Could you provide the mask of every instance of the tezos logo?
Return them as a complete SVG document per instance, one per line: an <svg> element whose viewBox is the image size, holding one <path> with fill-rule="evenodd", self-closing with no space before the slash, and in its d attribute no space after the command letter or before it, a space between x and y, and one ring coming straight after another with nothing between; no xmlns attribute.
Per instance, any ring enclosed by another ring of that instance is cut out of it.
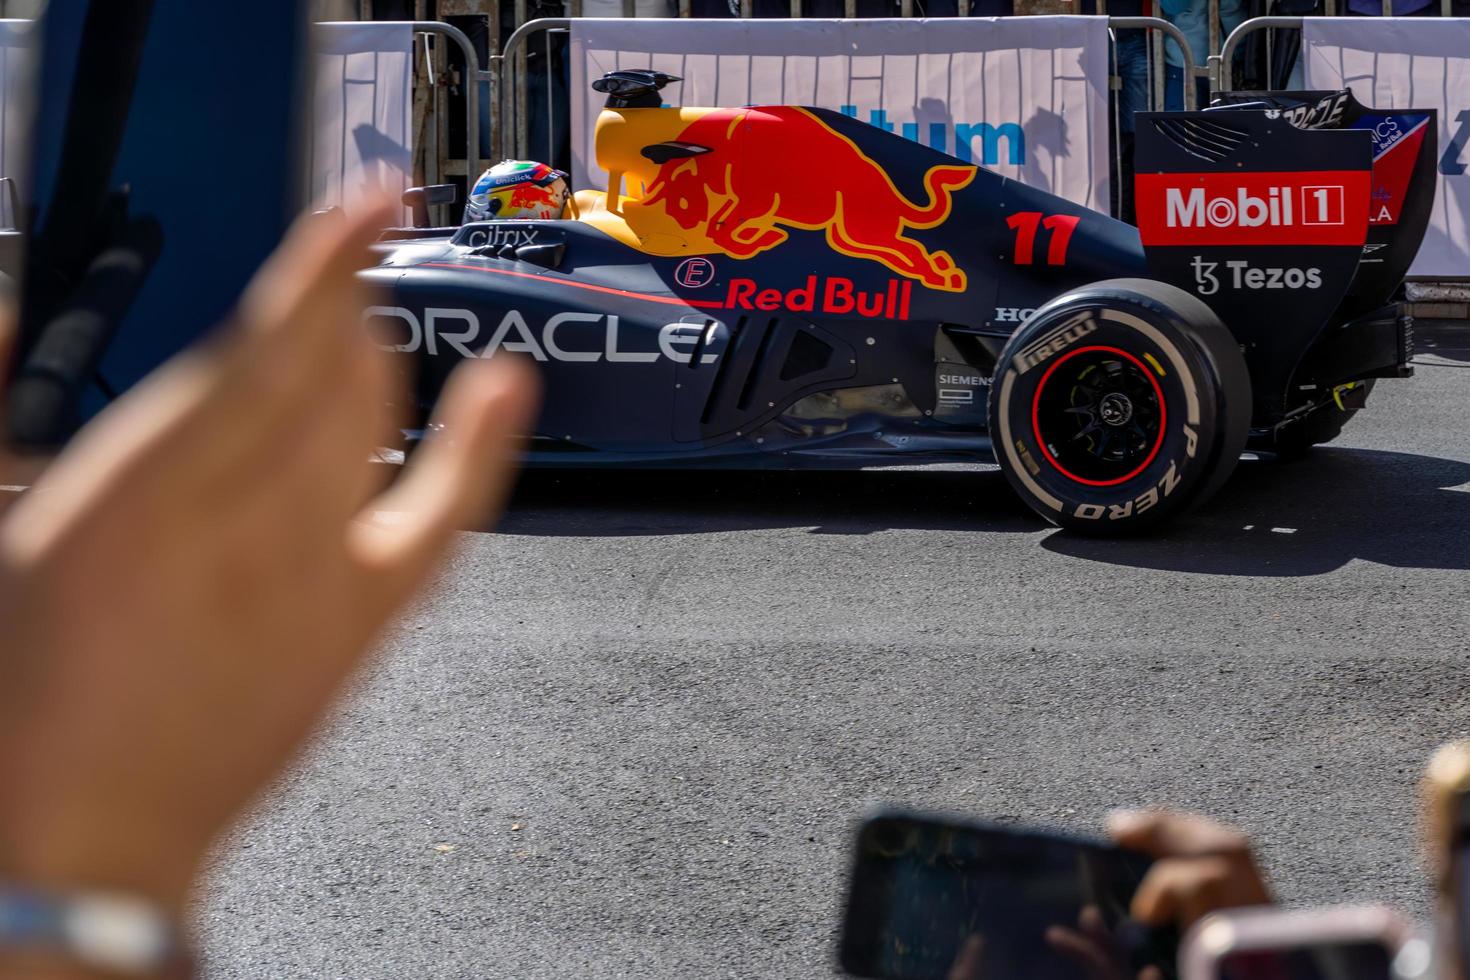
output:
<svg viewBox="0 0 1470 980"><path fill-rule="evenodd" d="M1322 283L1320 269L1278 268L1257 268L1242 260L1231 260L1223 263L1226 271L1220 274L1228 279L1230 287L1236 290L1289 289L1319 289ZM1197 254L1190 263L1195 275L1196 292L1202 296L1215 295L1222 285L1216 271L1222 263L1207 261Z"/></svg>
<svg viewBox="0 0 1470 980"><path fill-rule="evenodd" d="M1170 187L1166 189L1166 225L1170 228L1254 228L1263 226L1324 225L1339 225L1344 223L1343 186L1305 186L1297 188L1282 186L1269 188L1264 197L1250 194L1246 188L1237 188L1234 196L1222 195L1208 198L1203 187L1188 189Z"/></svg>
<svg viewBox="0 0 1470 980"><path fill-rule="evenodd" d="M701 257L693 257L684 260L675 269L674 278L676 283L687 288L699 288L710 284L715 279L715 267L711 260Z"/></svg>

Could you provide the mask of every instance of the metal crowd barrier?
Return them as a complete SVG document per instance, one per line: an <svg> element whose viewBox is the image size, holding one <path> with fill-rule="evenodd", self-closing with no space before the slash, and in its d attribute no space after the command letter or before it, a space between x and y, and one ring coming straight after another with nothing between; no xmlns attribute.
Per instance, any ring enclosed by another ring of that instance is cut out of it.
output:
<svg viewBox="0 0 1470 980"><path fill-rule="evenodd" d="M1208 70L1212 92L1232 91L1234 55L1247 36L1257 31L1266 30L1266 63L1272 64L1272 30L1284 29L1300 30L1309 17L1299 16L1265 16L1248 19L1235 28L1220 46L1212 39L1211 50L1218 53L1210 55ZM1338 16L1338 0L1323 0L1323 16L1331 17ZM1453 17L1453 0L1440 0L1438 17ZM1382 0L1382 17L1393 18L1392 0ZM1211 29L1218 26L1217 18Z"/></svg>
<svg viewBox="0 0 1470 980"><path fill-rule="evenodd" d="M500 123L491 133L491 154L494 159L523 158L535 152L528 144L530 108L527 104L525 77L525 57L529 37L539 33L569 32L575 18L543 18L524 23L511 34L500 54L491 56L489 74L497 79L501 102L497 115ZM1149 87L1149 108L1163 109L1165 96L1162 37L1166 35L1174 40L1181 50L1185 79L1190 80L1201 76L1203 70L1195 65L1186 38L1176 26L1159 17L1110 17L1108 21L1111 47L1116 51L1118 30L1147 30L1158 42L1150 47L1149 68L1152 83ZM1110 141L1112 147L1111 162L1115 178L1121 171L1121 142L1115 130ZM1194 109L1196 102L1194 84L1185 83L1182 95L1185 108ZM557 111L553 86L547 85L547 102L545 109L550 121ZM1110 76L1110 92L1115 99L1122 79L1117 74ZM681 0L681 6L687 10L690 0ZM625 11L635 0L624 0ZM791 0L794 8L798 8L801 0ZM742 0L747 10L753 0ZM847 0L850 11L857 0ZM905 9L909 8L913 0L904 0ZM580 7L580 0L571 0L574 7Z"/></svg>
<svg viewBox="0 0 1470 980"><path fill-rule="evenodd" d="M457 28L442 22L410 22L416 34L441 34L460 46L468 66L466 86L467 181L479 173L479 81L489 85L490 156L494 159L523 157L537 152L529 146L529 123L533 109L527 103L527 54L534 36L544 34L549 46L551 35L568 32L583 10L583 0L564 0L570 17L525 20L529 0L514 0L513 15L518 25L501 48L499 16L488 14L490 58L482 70L469 39ZM1209 56L1206 65L1197 65L1181 31L1162 17L1108 17L1114 68L1109 80L1110 98L1115 105L1123 80L1117 69L1118 30L1147 30L1148 109L1162 109L1166 103L1164 38L1172 39L1180 50L1184 80L1182 102L1185 108L1196 108L1195 79L1204 79L1210 93L1233 88L1234 57L1243 41L1252 31L1267 30L1267 63L1271 63L1272 29L1301 29L1303 16L1254 18L1243 23L1221 41L1217 0L1209 0ZM569 111L569 106L557 104L557 86L547 84L544 105L533 110L545 112L549 121ZM1110 165L1115 176L1122 172L1119 120L1114 112ZM690 17L692 0L670 0L677 5L678 17ZM637 17L637 0L622 0L622 13L629 18ZM1325 15L1335 16L1343 0L1323 0ZM752 17L754 0L740 0L740 18ZM791 17L802 17L804 0L789 0ZM901 13L907 17L914 12L914 0L899 0ZM846 16L856 18L858 0L844 0ZM968 16L971 0L956 0L959 16ZM1440 13L1450 16L1453 0L1439 0ZM1393 0L1382 0L1384 15L1391 14ZM1096 0L1099 13L1106 13L1106 0ZM1156 0L1151 6L1158 13Z"/></svg>
<svg viewBox="0 0 1470 980"><path fill-rule="evenodd" d="M1247 19L1231 32L1220 48L1219 53L1210 57L1208 70L1210 75L1212 92L1228 92L1234 88L1233 67L1235 52L1251 33L1263 30L1267 31L1267 64L1271 63L1271 31L1279 29L1301 29L1308 17L1300 16L1266 16ZM1452 0L1441 0L1440 16L1452 17ZM1336 0L1324 0L1326 16L1335 16ZM1384 17L1391 17L1391 0L1383 0Z"/></svg>
<svg viewBox="0 0 1470 980"><path fill-rule="evenodd" d="M1259 30L1282 29L1300 29L1307 18L1301 16L1271 16L1248 19L1235 28L1225 40L1218 54L1210 57L1211 87L1212 92L1231 92L1234 86L1233 73L1234 53L1247 36ZM1272 63L1269 45L1270 37L1268 33L1267 64ZM1326 0L1326 4L1333 5L1335 0ZM1392 0L1384 0L1385 8Z"/></svg>
<svg viewBox="0 0 1470 980"><path fill-rule="evenodd" d="M1185 82L1181 95L1184 109L1197 109L1195 86L1187 82L1202 76L1203 67L1195 64L1191 48L1181 30L1157 14L1158 4L1154 2L1155 15L1146 17L1108 16L1110 33L1119 29L1145 29L1158 32L1151 35L1150 54L1148 70L1151 77L1149 110L1162 110L1166 105L1164 35L1174 40L1180 51ZM1218 0L1209 0L1209 7L1212 14L1212 31L1218 24ZM1117 74L1110 76L1110 88L1116 88L1122 79ZM1116 34L1112 44L1116 55Z"/></svg>
<svg viewBox="0 0 1470 980"><path fill-rule="evenodd" d="M430 84L435 94L438 89L432 54L426 38L438 35L456 44L464 57L467 76L463 85L466 105L465 131L466 135L465 167L467 184L472 183L481 170L479 131L479 81L490 83L493 99L496 83L491 71L483 70L473 44L464 32L451 24L437 21L376 21L372 23L409 28L415 36L415 48L420 38L424 39L423 51L429 71ZM445 156L441 143L440 152L432 155L427 162L438 172L425 173L426 183L437 183L444 168ZM361 21L320 22L322 26L337 27L357 26ZM442 118L437 102L431 107L436 122ZM492 135L498 128L498 121L492 107Z"/></svg>
<svg viewBox="0 0 1470 980"><path fill-rule="evenodd" d="M498 119L494 110L496 80L492 71L482 69L478 55L473 44L465 33L455 26L440 21L415 21L410 24L417 38L438 34L454 42L462 54L466 66L463 86L465 101L465 158L466 194L481 170L479 128L479 83L483 81L490 85L492 111L490 121L493 134L498 127ZM429 47L425 42L424 51L431 81L434 75ZM435 104L434 113L436 120L442 117ZM429 179L425 176L428 183L437 182L439 178ZM437 156L442 160L445 155L442 150Z"/></svg>

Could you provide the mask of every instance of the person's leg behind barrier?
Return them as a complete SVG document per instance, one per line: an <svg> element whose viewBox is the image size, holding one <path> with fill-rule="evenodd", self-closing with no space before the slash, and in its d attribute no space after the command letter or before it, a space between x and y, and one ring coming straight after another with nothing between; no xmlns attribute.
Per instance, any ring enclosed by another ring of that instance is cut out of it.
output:
<svg viewBox="0 0 1470 980"><path fill-rule="evenodd" d="M1184 69L1180 66L1167 65L1165 77L1165 109L1169 111L1177 111L1184 109L1183 100Z"/></svg>
<svg viewBox="0 0 1470 980"><path fill-rule="evenodd" d="M1121 81L1116 103L1119 144L1118 148L1119 168L1116 192L1116 214L1125 221L1133 221L1133 150L1136 113L1149 109L1147 32L1139 30L1117 31L1115 47L1115 71Z"/></svg>
<svg viewBox="0 0 1470 980"><path fill-rule="evenodd" d="M1116 70L1121 82L1118 98L1119 126L1123 133L1134 133L1133 113L1148 110L1148 58L1146 32L1141 30L1126 30L1117 32L1116 53Z"/></svg>

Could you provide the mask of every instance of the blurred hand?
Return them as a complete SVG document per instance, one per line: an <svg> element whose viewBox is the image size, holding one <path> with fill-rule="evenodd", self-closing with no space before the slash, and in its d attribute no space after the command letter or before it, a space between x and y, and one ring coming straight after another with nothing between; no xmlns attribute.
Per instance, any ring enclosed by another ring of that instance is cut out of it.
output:
<svg viewBox="0 0 1470 980"><path fill-rule="evenodd" d="M956 958L946 975L946 980L983 980L984 952L984 938L978 934L973 934L967 937Z"/></svg>
<svg viewBox="0 0 1470 980"><path fill-rule="evenodd" d="M1461 741L1441 745L1430 759L1421 782L1422 834L1428 864L1433 874L1437 893L1434 911L1438 974L1443 980L1470 980L1470 948L1466 948L1464 923L1470 920L1470 911L1463 907L1462 895L1467 891L1464 879L1469 870L1454 858L1460 847L1461 800L1470 792L1470 742Z"/></svg>
<svg viewBox="0 0 1470 980"><path fill-rule="evenodd" d="M1176 925L1181 933L1205 914L1221 909L1272 903L1272 897L1252 854L1248 838L1238 830L1195 815L1160 810L1116 811L1108 820L1108 833L1117 844L1147 853L1157 859L1135 893L1130 912L1133 919L1150 926Z"/></svg>
<svg viewBox="0 0 1470 980"><path fill-rule="evenodd" d="M44 466L44 460L37 458L25 458L11 453L5 443L4 430L0 427L0 487L8 488L30 485ZM16 339L16 328L14 308L7 297L0 300L0 379L8 378ZM17 498L16 491L5 489L0 491L0 516ZM0 424L4 421L3 411L4 403L0 399ZM3 380L0 380L0 396L4 396Z"/></svg>
<svg viewBox="0 0 1470 980"><path fill-rule="evenodd" d="M1086 905L1079 914L1076 929L1059 926L1048 926L1044 937L1049 946L1072 961L1081 980L1129 980L1132 975L1127 954L1107 926L1100 910L1094 905ZM1157 967L1149 965L1137 973L1136 980L1163 980L1163 974Z"/></svg>
<svg viewBox="0 0 1470 980"><path fill-rule="evenodd" d="M115 888L145 894L178 913L210 846L299 750L383 627L434 571L457 530L495 515L509 486L517 438L532 422L537 387L532 369L506 359L465 362L445 391L437 417L447 435L423 447L394 486L370 501L377 481L367 459L393 425L385 406L395 400L389 367L364 336L360 313L369 302L352 273L370 264L366 247L390 214L382 208L346 222L307 222L296 228L243 296L233 323L212 341L171 361L87 427L0 523L0 878L45 887Z"/></svg>

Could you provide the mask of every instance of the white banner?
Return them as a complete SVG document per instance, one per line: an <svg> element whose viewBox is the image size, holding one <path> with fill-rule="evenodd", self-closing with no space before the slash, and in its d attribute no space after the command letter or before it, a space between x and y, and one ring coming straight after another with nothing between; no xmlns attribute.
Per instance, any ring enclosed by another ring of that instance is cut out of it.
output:
<svg viewBox="0 0 1470 980"><path fill-rule="evenodd" d="M580 188L606 186L606 174L597 169L589 143L603 97L591 91L589 82L616 68L654 68L683 78L663 91L665 104L687 106L736 107L755 104L809 105L842 112L1105 213L1109 203L1107 100L1108 38L1105 17L1047 16L1006 18L820 20L762 20L592 19L572 22L572 92L573 182ZM792 165L821 167L821 160L792 160Z"/></svg>
<svg viewBox="0 0 1470 980"><path fill-rule="evenodd" d="M314 24L312 41L315 54L315 91L309 171L311 206L318 208L334 205L347 207L375 188L405 189L412 176L411 100L413 40L411 28L403 24Z"/></svg>
<svg viewBox="0 0 1470 980"><path fill-rule="evenodd" d="M311 203L316 207L349 205L367 191L380 186L400 190L408 186L412 170L411 97L413 40L411 29L402 25L334 23L314 25L312 41L316 57L314 105L309 166ZM0 20L0 176L18 177L19 158L24 151L26 41L32 27L29 20ZM0 195L0 227L11 220L8 197Z"/></svg>
<svg viewBox="0 0 1470 980"><path fill-rule="evenodd" d="M1385 18L1345 17L1341 18L1306 18L1303 30L1306 89L1351 89L1360 103L1378 109L1438 109L1440 127L1437 153L1438 187L1430 224L1410 274L1415 276L1470 277L1470 149L1470 18Z"/></svg>

